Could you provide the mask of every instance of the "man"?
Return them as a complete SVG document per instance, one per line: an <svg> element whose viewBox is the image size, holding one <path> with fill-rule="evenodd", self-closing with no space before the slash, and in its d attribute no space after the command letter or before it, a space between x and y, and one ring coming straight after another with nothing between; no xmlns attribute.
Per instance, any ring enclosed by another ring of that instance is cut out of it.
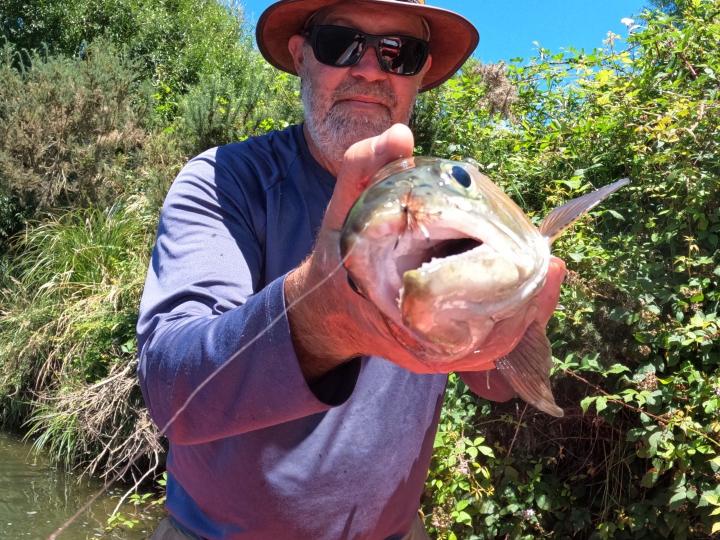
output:
<svg viewBox="0 0 720 540"><path fill-rule="evenodd" d="M493 361L510 350L524 330L491 337L492 347L481 354L444 366L436 373L393 339L377 309L351 290L339 262L338 231L348 210L374 173L387 162L412 155L413 137L407 127L416 93L442 83L459 68L477 44L477 32L466 19L445 10L398 0L282 0L266 10L256 28L260 50L273 65L301 76L305 124L208 151L194 159L179 174L164 205L138 322L141 385L152 416L169 439L167 504L171 517L156 533L156 538L261 539L381 539L426 538L416 516L430 459L448 371L473 371L461 375L477 394L498 401L514 395L493 368ZM556 303L563 269L557 262L535 308L543 324L549 319Z"/></svg>

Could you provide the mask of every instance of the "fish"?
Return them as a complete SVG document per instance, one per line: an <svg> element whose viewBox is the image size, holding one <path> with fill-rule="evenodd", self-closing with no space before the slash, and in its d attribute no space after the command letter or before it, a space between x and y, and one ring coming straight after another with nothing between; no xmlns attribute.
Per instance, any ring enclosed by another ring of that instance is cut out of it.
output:
<svg viewBox="0 0 720 540"><path fill-rule="evenodd" d="M340 234L340 252L350 287L376 306L394 337L424 362L430 365L459 359L483 350L493 329L499 324L510 319L520 320L544 285L550 264L552 243L577 219L630 181L624 178L568 202L550 212L537 228L518 205L471 162L427 157L397 159L379 171L348 212ZM565 413L555 402L549 379L552 362L551 347L544 328L537 321L529 320L522 336L511 352L495 361L495 367L524 401L553 416L560 417Z"/></svg>

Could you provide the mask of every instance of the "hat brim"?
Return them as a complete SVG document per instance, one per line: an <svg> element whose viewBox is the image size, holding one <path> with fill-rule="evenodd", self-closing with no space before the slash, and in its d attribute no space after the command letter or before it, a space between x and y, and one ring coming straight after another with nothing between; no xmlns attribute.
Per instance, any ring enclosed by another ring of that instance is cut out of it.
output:
<svg viewBox="0 0 720 540"><path fill-rule="evenodd" d="M426 91L443 83L455 73L472 53L477 45L479 38L478 32L469 20L451 11L426 5L392 0L358 0L353 4L364 4L384 6L395 11L421 16L427 21L430 31L430 53L432 57L432 63L421 84L420 91ZM290 37L301 32L306 21L315 12L326 7L342 3L346 0L282 0L270 6L261 15L256 28L256 37L259 49L268 62L281 70L297 75L288 46Z"/></svg>

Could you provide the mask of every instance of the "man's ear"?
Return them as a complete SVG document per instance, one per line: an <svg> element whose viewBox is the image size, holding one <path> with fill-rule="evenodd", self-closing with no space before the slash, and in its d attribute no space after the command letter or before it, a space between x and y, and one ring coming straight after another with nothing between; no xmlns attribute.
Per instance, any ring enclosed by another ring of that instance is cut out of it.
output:
<svg viewBox="0 0 720 540"><path fill-rule="evenodd" d="M288 49L293 59L294 66L296 73L301 73L303 65L305 61L304 52L305 54L305 38L298 34L291 36L288 42Z"/></svg>

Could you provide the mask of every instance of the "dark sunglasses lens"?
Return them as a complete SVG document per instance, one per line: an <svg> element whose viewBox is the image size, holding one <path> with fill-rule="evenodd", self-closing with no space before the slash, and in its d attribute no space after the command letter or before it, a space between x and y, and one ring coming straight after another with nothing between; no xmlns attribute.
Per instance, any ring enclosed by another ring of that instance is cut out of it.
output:
<svg viewBox="0 0 720 540"><path fill-rule="evenodd" d="M348 27L318 25L314 28L312 34L312 45L315 56L319 62L336 67L346 67L356 64L362 56L366 48L368 40L372 43L376 43L377 56L383 70L391 73L403 75L414 75L422 68L427 57L428 46L425 41L409 37L400 37L388 36L377 38L373 36L367 36L360 32Z"/></svg>
<svg viewBox="0 0 720 540"><path fill-rule="evenodd" d="M325 26L316 28L316 34L313 45L314 54L319 62L338 67L343 67L352 65L356 63L362 55L364 48L364 38L352 29L339 27Z"/></svg>
<svg viewBox="0 0 720 540"><path fill-rule="evenodd" d="M427 45L423 41L410 38L387 37L380 40L377 47L378 53L378 57L383 68L389 72L402 75L414 75L422 68L427 56Z"/></svg>

